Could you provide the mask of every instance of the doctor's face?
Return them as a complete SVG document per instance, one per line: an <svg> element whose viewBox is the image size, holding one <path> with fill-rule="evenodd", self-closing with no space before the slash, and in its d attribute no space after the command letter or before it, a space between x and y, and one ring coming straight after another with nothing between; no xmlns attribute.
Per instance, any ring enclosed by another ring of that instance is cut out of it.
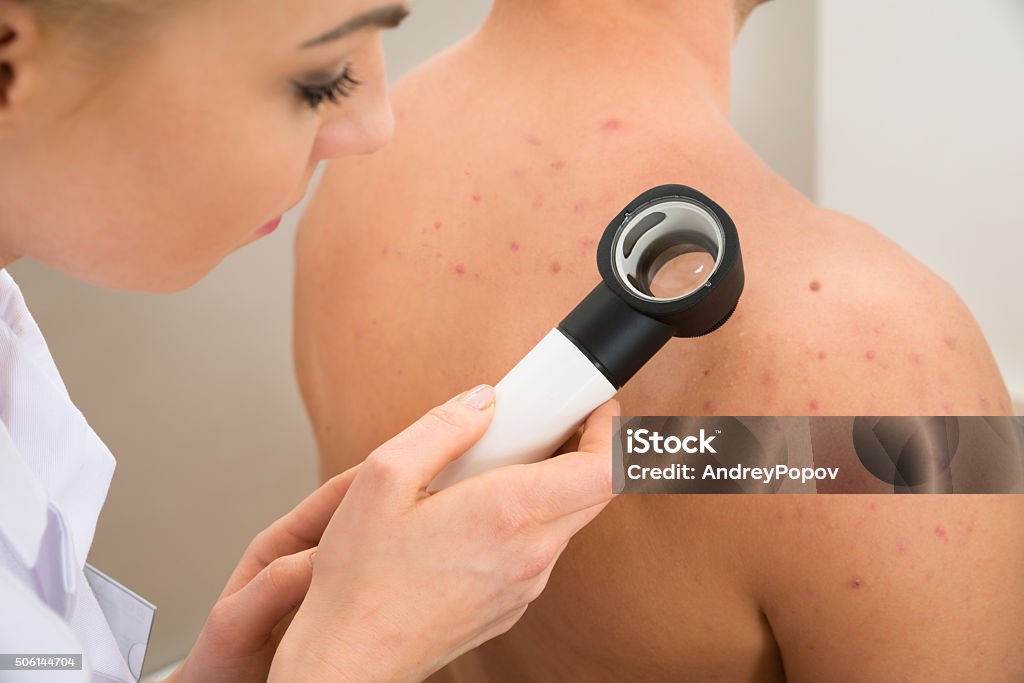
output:
<svg viewBox="0 0 1024 683"><path fill-rule="evenodd" d="M15 18L8 23L7 53L0 40L0 63L6 64L6 90L0 106L0 200L7 208L2 249L9 257L30 256L78 279L118 289L170 291L194 284L229 253L272 231L277 218L301 199L319 160L374 151L390 138L393 126L380 41L381 30L397 23L406 13L399 0L166 0L173 7L165 15L143 18L125 30L139 39L137 45L102 45L119 36L118 30L87 32L80 26L48 25L38 16L38 33Z"/></svg>

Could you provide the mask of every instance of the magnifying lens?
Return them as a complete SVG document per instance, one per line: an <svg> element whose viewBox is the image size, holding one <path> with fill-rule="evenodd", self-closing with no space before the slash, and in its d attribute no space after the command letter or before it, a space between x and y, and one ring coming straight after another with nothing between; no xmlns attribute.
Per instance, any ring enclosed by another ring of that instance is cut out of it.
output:
<svg viewBox="0 0 1024 683"><path fill-rule="evenodd" d="M483 437L462 456L448 465L430 484L428 491L437 491L469 477L497 467L543 461L568 440L592 411L609 399L673 337L693 338L709 334L724 324L734 312L745 284L739 241L734 223L722 208L700 192L682 185L661 185L636 196L608 225L598 246L597 261L602 282L532 349L496 386L495 416Z"/></svg>

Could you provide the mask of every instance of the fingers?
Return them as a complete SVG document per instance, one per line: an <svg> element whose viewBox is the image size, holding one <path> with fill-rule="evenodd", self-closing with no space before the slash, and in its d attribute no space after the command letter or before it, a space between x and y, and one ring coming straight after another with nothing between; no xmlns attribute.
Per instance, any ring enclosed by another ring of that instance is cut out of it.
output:
<svg viewBox="0 0 1024 683"><path fill-rule="evenodd" d="M277 558L311 548L319 543L326 527L360 470L360 464L329 480L308 496L292 510L256 536L250 544L224 589L222 596L229 595L239 589Z"/></svg>
<svg viewBox="0 0 1024 683"><path fill-rule="evenodd" d="M224 642L230 642L232 647L240 651L261 646L276 625L301 603L309 588L312 576L311 556L315 549L310 549L297 553L277 558L266 566L241 588L229 596L218 601L211 614L206 627L216 631L209 636L224 636Z"/></svg>
<svg viewBox="0 0 1024 683"><path fill-rule="evenodd" d="M593 453L605 453L610 454L612 450L612 418L621 414L621 409L617 400L612 399L600 406L589 416L584 425L583 432L579 442L578 450Z"/></svg>
<svg viewBox="0 0 1024 683"><path fill-rule="evenodd" d="M494 392L492 387L482 385L434 408L402 432L380 447L366 461L374 473L414 485L409 493L423 490L448 463L460 456L481 438L493 418Z"/></svg>

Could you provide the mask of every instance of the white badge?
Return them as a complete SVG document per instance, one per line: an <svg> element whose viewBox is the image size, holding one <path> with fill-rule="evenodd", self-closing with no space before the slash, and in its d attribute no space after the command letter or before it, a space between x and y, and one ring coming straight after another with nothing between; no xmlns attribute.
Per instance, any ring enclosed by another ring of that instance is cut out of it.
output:
<svg viewBox="0 0 1024 683"><path fill-rule="evenodd" d="M140 678L155 616L156 607L152 604L110 577L87 563L84 568L84 574L108 623L126 663L137 682Z"/></svg>

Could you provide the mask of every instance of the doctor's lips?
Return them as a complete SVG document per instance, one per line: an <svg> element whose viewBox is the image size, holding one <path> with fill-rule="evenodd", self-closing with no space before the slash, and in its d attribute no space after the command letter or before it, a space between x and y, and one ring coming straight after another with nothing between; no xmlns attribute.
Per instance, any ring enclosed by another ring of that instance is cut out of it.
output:
<svg viewBox="0 0 1024 683"><path fill-rule="evenodd" d="M279 215L264 225L256 231L255 235L259 237L268 235L274 232L279 226L282 220L282 216Z"/></svg>

